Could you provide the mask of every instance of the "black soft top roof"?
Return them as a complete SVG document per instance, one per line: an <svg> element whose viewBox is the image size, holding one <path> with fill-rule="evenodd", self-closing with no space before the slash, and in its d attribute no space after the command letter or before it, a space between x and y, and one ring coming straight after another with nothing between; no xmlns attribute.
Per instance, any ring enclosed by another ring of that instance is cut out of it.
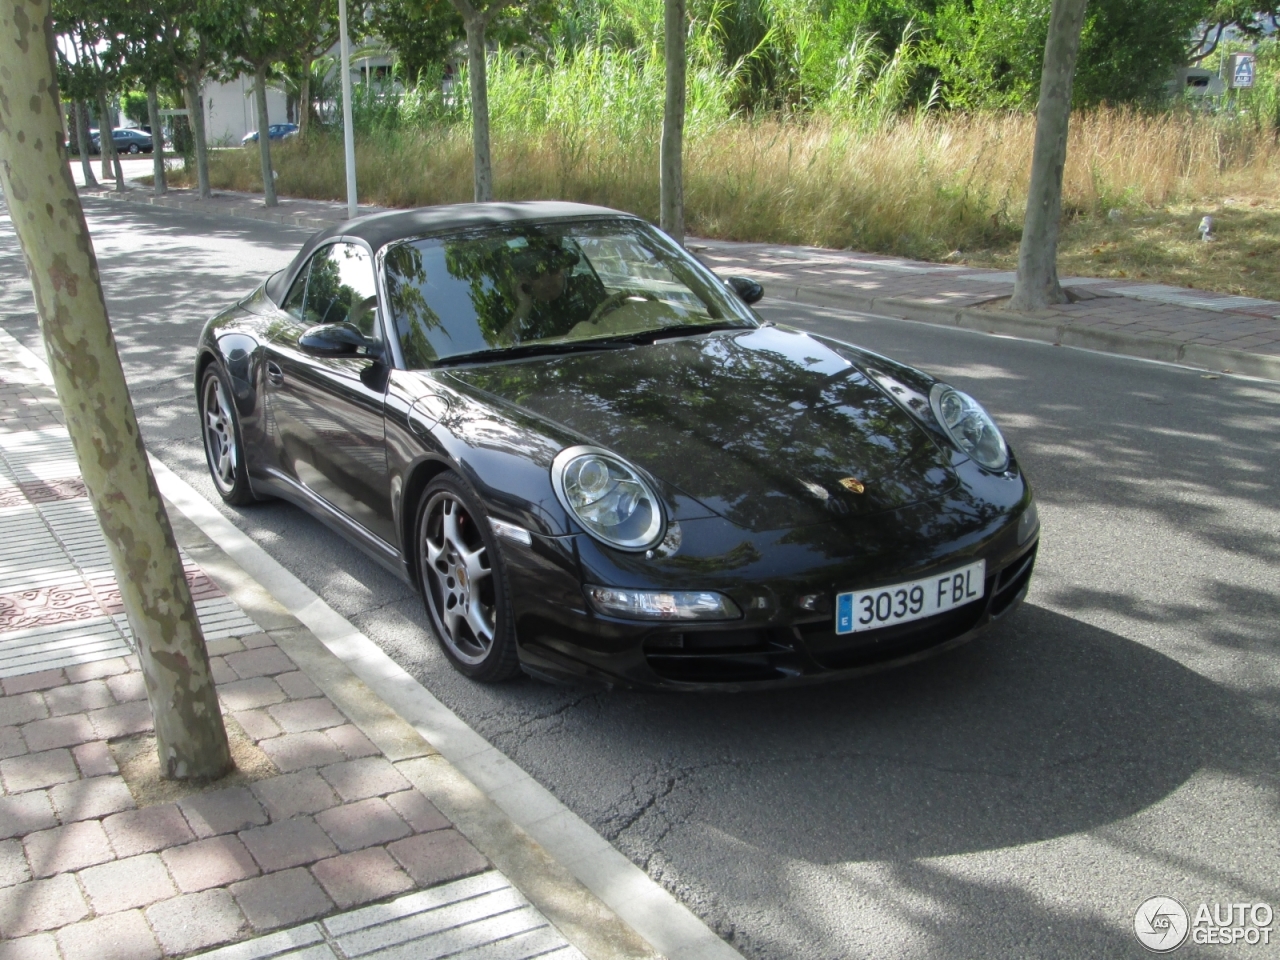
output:
<svg viewBox="0 0 1280 960"><path fill-rule="evenodd" d="M388 243L407 237L515 222L581 218L595 216L628 217L632 215L604 207L561 201L529 201L521 202L456 204L387 211L357 217L321 231L308 240L289 267L268 279L266 291L273 301L280 303L286 292L287 284L316 247L335 237L348 236L364 240L375 252Z"/></svg>

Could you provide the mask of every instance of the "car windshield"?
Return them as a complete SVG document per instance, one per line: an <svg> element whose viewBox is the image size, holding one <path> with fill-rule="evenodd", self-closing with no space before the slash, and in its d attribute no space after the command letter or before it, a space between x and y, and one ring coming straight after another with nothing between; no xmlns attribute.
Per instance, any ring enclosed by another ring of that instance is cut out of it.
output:
<svg viewBox="0 0 1280 960"><path fill-rule="evenodd" d="M384 265L388 297L407 368L420 369L445 361L496 359L503 354L548 352L604 346L609 342L669 331L757 326L752 313L717 277L662 234L642 222L626 220L513 225L396 244L385 253Z"/></svg>

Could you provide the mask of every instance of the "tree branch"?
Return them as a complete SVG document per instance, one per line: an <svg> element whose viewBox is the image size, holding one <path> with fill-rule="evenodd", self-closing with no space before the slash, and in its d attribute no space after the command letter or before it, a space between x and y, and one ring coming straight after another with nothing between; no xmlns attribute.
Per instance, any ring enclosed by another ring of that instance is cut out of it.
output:
<svg viewBox="0 0 1280 960"><path fill-rule="evenodd" d="M463 17L464 21L468 21L477 18L479 15L477 11L468 0L449 0Z"/></svg>
<svg viewBox="0 0 1280 960"><path fill-rule="evenodd" d="M482 15L486 28L492 22L503 9L514 4L518 0L495 0L484 12Z"/></svg>
<svg viewBox="0 0 1280 960"><path fill-rule="evenodd" d="M1213 29L1212 24L1206 29L1205 34L1195 48L1193 48L1193 55L1188 58L1189 63L1197 63L1213 53L1219 43L1226 24L1219 22L1217 26L1217 32L1211 46L1206 50L1197 54L1194 51L1202 48L1207 39L1209 31Z"/></svg>

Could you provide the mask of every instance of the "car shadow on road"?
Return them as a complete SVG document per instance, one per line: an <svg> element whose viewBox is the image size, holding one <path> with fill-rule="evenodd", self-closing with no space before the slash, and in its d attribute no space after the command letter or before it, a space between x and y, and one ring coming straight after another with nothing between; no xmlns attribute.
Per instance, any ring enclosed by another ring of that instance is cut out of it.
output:
<svg viewBox="0 0 1280 960"><path fill-rule="evenodd" d="M1277 712L1207 679L1149 647L1042 607L1025 605L992 633L963 648L908 668L829 686L733 696L667 696L618 692L593 699L592 708L559 717L556 754L577 768L606 770L610 741L637 761L631 786L591 819L619 849L665 882L749 956L787 957L820 945L879 956L877 930L913 931L921 942L893 954L947 957L987 956L993 944L1023 944L1022 957L1130 956L1142 954L1127 927L1143 896L1207 885L1274 902L1280 892L1265 869L1205 853L1225 839L1197 836L1193 825L1201 814L1207 829L1223 796L1205 782L1248 784L1258 810L1274 810L1280 800ZM1166 830L1153 810L1168 801L1187 818Z"/></svg>
<svg viewBox="0 0 1280 960"><path fill-rule="evenodd" d="M814 863L912 860L1017 846L1084 831L1123 819L1160 802L1200 770L1212 769L1243 777L1277 773L1274 745L1280 723L1257 712L1255 699L1238 696L1141 644L1041 607L1026 605L994 633L970 646L909 668L838 685L739 697L624 697L632 729L621 734L665 745L654 780L674 779L672 795L703 780L715 780L714 802L692 804L690 811L707 825L759 849Z"/></svg>

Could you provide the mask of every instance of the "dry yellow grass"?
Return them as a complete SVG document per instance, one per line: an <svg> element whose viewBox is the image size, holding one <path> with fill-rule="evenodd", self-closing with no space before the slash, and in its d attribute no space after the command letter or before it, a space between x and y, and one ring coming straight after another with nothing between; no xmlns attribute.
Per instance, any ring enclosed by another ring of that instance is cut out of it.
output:
<svg viewBox="0 0 1280 960"><path fill-rule="evenodd" d="M1035 120L1026 114L970 114L907 118L872 132L817 122L732 121L690 142L686 155L686 198L689 232L706 237L807 244L1003 266L1016 256ZM1280 258L1275 256L1280 214L1280 147L1270 132L1228 128L1207 118L1183 114L1147 115L1121 110L1101 110L1073 117L1064 186L1063 270L1084 274L1127 275L1280 299ZM658 204L656 138L626 144L596 130L576 133L496 134L494 140L496 194L504 199L560 198L599 203L655 218ZM360 139L357 157L362 200L391 207L469 200L472 191L468 131L456 128L382 133ZM322 137L276 149L280 191L286 195L334 199L345 196L340 142ZM256 150L218 152L211 173L218 188L260 190ZM1194 227L1203 213L1214 213L1220 221L1217 244L1199 244Z"/></svg>

